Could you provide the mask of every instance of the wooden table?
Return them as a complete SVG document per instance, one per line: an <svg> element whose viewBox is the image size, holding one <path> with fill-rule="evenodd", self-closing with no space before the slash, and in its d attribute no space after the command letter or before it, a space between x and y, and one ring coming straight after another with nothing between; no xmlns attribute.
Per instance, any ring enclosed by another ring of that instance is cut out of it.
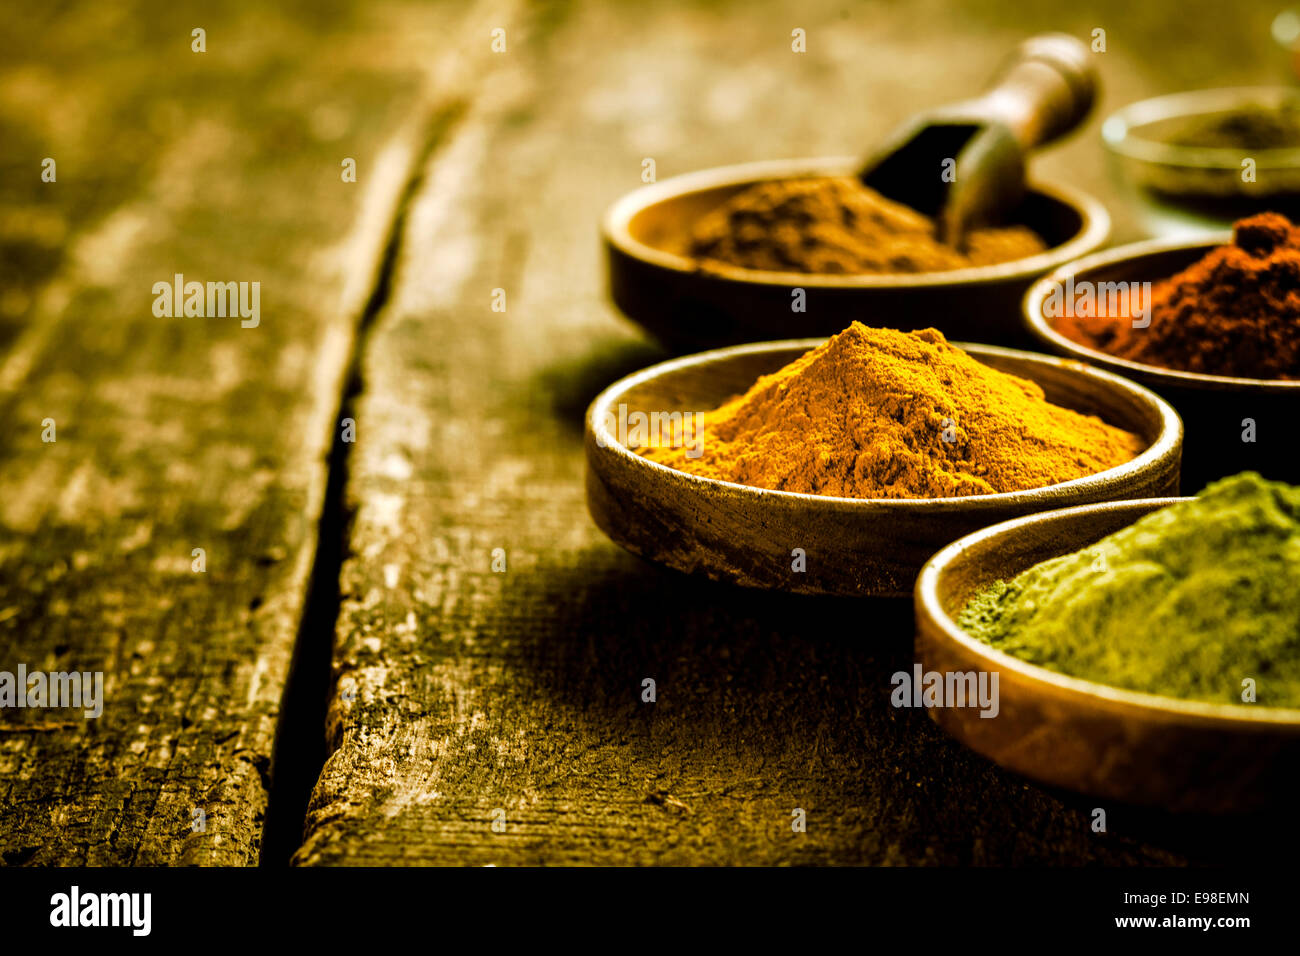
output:
<svg viewBox="0 0 1300 956"><path fill-rule="evenodd" d="M581 418L587 402L613 378L665 356L606 302L596 228L603 208L639 183L646 158L659 176L762 157L832 155L864 149L909 112L974 89L1021 36L1044 29L1107 33L1101 114L1131 99L1180 88L1282 79L1266 35L1273 9L1099 1L1050 14L1018 3L600 5L303 1L197 14L160 2L151 16L127 16L102 5L15 10L0 43L0 239L5 249L0 296L0 669L103 671L106 703L98 720L59 710L0 711L0 853L7 864L780 864L1182 863L1231 859L1246 832L1268 832L1267 854L1295 846L1294 824L1176 819L1109 806L1107 833L1092 830L1094 800L1048 792L1005 773L946 738L921 714L888 706L889 674L911 665L910 607L746 592L649 567L604 540L584 511ZM155 317L153 284L180 274L197 281L260 281L261 320ZM1068 180L1112 203L1118 240L1140 234L1104 168L1095 119L1083 135L1038 163L1040 178ZM793 29L806 30L807 53L791 52ZM41 181L43 158L56 159L57 181Z"/></svg>

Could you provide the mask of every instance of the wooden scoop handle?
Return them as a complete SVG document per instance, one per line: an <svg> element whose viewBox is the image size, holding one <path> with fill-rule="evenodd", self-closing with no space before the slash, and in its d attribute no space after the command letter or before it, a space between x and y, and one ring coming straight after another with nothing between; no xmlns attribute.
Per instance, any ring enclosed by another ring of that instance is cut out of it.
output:
<svg viewBox="0 0 1300 956"><path fill-rule="evenodd" d="M1034 36L1021 44L997 76L993 86L966 106L972 114L1004 124L1014 135L1024 153L1066 134L1086 117L1096 96L1097 78L1090 50L1078 39L1064 34L1052 33Z"/></svg>

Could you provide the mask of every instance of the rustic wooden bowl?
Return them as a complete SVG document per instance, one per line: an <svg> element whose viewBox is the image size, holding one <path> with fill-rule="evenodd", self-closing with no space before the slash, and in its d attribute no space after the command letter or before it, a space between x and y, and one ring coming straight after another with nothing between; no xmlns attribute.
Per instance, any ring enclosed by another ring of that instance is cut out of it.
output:
<svg viewBox="0 0 1300 956"><path fill-rule="evenodd" d="M975 708L930 708L930 716L948 733L1000 765L1044 783L1112 800L1188 812L1220 812L1255 809L1292 798L1294 769L1300 757L1300 710L1192 702L1135 692L1062 675L995 650L959 628L954 619L973 594L1000 579L1008 579L1039 562L1083 548L1180 498L1095 504L1022 517L977 532L947 546L925 565L915 587L917 660L925 672L998 672L998 716L983 719Z"/></svg>
<svg viewBox="0 0 1300 956"><path fill-rule="evenodd" d="M908 330L935 327L951 339L969 339L1005 344L1030 344L1017 316L1021 298L1035 277L1101 246L1109 233L1110 221L1104 206L1081 192L1061 187L1033 186L1010 221L1029 226L1049 243L1049 250L1033 257L991 266L916 275L831 276L772 272L720 266L702 269L686 253L690 228L700 217L740 191L762 181L816 175L852 175L857 159L843 158L771 161L706 170L647 185L623 197L608 210L603 226L610 293L621 310L671 348L683 350L756 341L838 333L853 321ZM793 288L805 289L806 313L791 312Z"/></svg>
<svg viewBox="0 0 1300 956"><path fill-rule="evenodd" d="M674 360L642 370L611 385L591 404L586 418L587 500L594 521L610 538L632 552L673 568L743 585L796 592L861 596L910 594L918 570L940 546L977 529L1018 515L1090 502L1177 494L1182 425L1171 407L1150 392L1123 379L1076 362L982 345L960 346L989 366L1036 381L1052 402L1087 413L1134 432L1149 443L1145 451L1131 462L1098 474L1035 490L959 498L895 500L841 498L767 490L688 474L651 461L620 444L605 422L623 404L629 416L634 412L708 411L748 389L759 376L776 371L825 340L809 339L731 347ZM806 552L806 572L792 571L796 547Z"/></svg>
<svg viewBox="0 0 1300 956"><path fill-rule="evenodd" d="M1143 384L1167 399L1181 414L1186 432L1182 470L1184 490L1198 491L1209 481L1245 470L1256 470L1270 478L1295 483L1300 482L1300 457L1295 454L1292 430L1300 414L1300 382L1227 377L1166 369L1122 359L1075 342L1057 331L1043 310L1053 287L1072 275L1077 289L1080 282L1159 281L1186 268L1215 248L1231 240L1230 234L1220 234L1193 241L1147 241L1107 250L1067 264L1035 283L1024 297L1023 314L1030 332L1055 352L1091 363ZM1249 418L1256 422L1256 442L1242 442L1243 420Z"/></svg>

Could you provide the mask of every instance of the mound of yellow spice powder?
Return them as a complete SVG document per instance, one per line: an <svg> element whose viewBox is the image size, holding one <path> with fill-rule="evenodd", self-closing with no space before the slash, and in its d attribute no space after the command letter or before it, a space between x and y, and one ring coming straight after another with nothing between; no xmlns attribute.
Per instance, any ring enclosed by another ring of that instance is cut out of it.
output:
<svg viewBox="0 0 1300 956"><path fill-rule="evenodd" d="M1000 263L1035 255L1047 248L1041 238L1023 225L972 230L962 251L941 242L933 219L889 199L849 177L820 177L767 182L750 187L702 217L691 232L690 254L706 263L712 260L748 269L819 274L904 274L945 271Z"/></svg>
<svg viewBox="0 0 1300 956"><path fill-rule="evenodd" d="M761 378L743 395L699 416L697 436L688 444L659 446L642 452L649 458L688 473L770 489L853 498L933 498L1009 492L1051 485L1109 469L1134 458L1146 445L1138 436L1081 413L1048 403L1039 385L983 365L932 329L909 333L855 324L784 368Z"/></svg>

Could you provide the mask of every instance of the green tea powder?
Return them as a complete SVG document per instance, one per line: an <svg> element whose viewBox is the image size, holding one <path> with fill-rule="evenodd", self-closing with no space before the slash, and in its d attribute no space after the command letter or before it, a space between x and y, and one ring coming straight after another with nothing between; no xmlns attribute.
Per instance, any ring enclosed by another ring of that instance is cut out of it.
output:
<svg viewBox="0 0 1300 956"><path fill-rule="evenodd" d="M1248 703L1252 686L1258 706L1300 707L1300 488L1267 481L1253 473L1243 473L1211 485L1195 499L1165 508L1083 550L1038 564L1008 582L1000 581L972 598L957 620L966 631L1003 652L1060 673L1142 692L1217 703Z"/></svg>

